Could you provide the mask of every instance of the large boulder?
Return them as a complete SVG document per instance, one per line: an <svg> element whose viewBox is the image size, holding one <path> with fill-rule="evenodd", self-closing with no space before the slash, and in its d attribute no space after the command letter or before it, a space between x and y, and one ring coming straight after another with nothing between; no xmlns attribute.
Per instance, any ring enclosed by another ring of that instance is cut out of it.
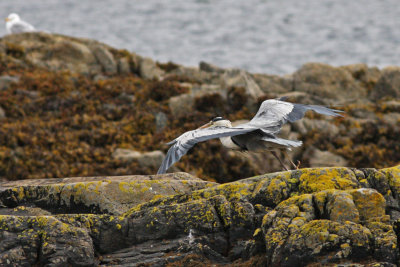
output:
<svg viewBox="0 0 400 267"><path fill-rule="evenodd" d="M251 75L243 70L235 69L228 69L221 75L220 79L220 84L221 88L227 90L232 87L241 87L245 89L245 93L247 97L247 101L246 105L249 109L255 112L258 108L257 104L259 99L264 96L264 92L260 88L260 87L256 82Z"/></svg>
<svg viewBox="0 0 400 267"><path fill-rule="evenodd" d="M52 70L68 70L72 72L92 75L102 73L109 75L120 73L127 74L140 68L136 65L140 64L137 55L121 50L117 50L99 42L87 39L70 37L57 34L52 34L41 32L35 32L31 33L27 33L7 35L0 40L0 51L15 58L22 59L36 66ZM141 69L149 69L146 59L144 65ZM149 73L145 71L143 74L148 79Z"/></svg>
<svg viewBox="0 0 400 267"><path fill-rule="evenodd" d="M266 94L268 95L272 95L276 94L277 95L287 93L292 91L293 89L293 78L291 75L283 76L272 75L264 74L253 74L252 76L254 80L259 86L262 91Z"/></svg>
<svg viewBox="0 0 400 267"><path fill-rule="evenodd" d="M190 89L188 93L174 96L169 99L169 107L172 114L175 118L178 118L192 114L197 110L206 111L222 112L226 104L227 96L227 91L221 88L217 85L210 85L206 84L202 85L192 85L185 84L183 85Z"/></svg>
<svg viewBox="0 0 400 267"><path fill-rule="evenodd" d="M400 166L379 170L369 169L362 170L342 168L317 168L266 174L225 184L206 182L183 173L146 176L77 178L16 181L0 183L0 264L5 265L23 265L64 266L68 264L76 266L97 266L117 264L121 266L158 265L184 265L188 263L206 265L235 263L266 266L302 266L323 263L333 264L338 262L372 264L395 266L399 260L397 222L390 212L394 202L399 203L400 187Z"/></svg>
<svg viewBox="0 0 400 267"><path fill-rule="evenodd" d="M26 60L27 60L38 66L48 68L54 70L66 69L74 72L87 73L96 73L101 71L101 66L98 62L95 56L86 43L80 39L44 33L26 33L24 34L8 35L2 39L2 44L7 47L13 46L21 49Z"/></svg>
<svg viewBox="0 0 400 267"><path fill-rule="evenodd" d="M400 67L388 67L383 69L380 78L377 82L374 88L371 90L370 95L371 99L376 100L387 98L391 98L395 99L400 97Z"/></svg>
<svg viewBox="0 0 400 267"><path fill-rule="evenodd" d="M116 159L127 162L136 161L143 166L147 167L151 167L155 168L161 165L161 163L165 156L163 152L158 150L156 151L145 152L143 153L135 150L118 148L114 151L113 155L112 155L114 159Z"/></svg>
<svg viewBox="0 0 400 267"><path fill-rule="evenodd" d="M334 166L347 166L347 161L342 156L338 155L335 154L329 151L323 151L313 148L315 149L311 149L307 150L305 154L309 154L309 159L308 157L310 167L320 167L325 166L329 167Z"/></svg>
<svg viewBox="0 0 400 267"><path fill-rule="evenodd" d="M140 66L139 71L140 76L146 79L160 79L163 74L164 74L164 71L158 67L154 61L150 58L142 58L140 62Z"/></svg>
<svg viewBox="0 0 400 267"><path fill-rule="evenodd" d="M316 63L308 63L304 65L297 71L293 74L294 90L306 92L313 95L316 95L326 100L326 103L342 102L340 103L349 102L357 102L358 99L367 97L367 90L358 83L347 69L343 68L336 68L326 64Z"/></svg>
<svg viewBox="0 0 400 267"><path fill-rule="evenodd" d="M114 215L118 215L127 211L133 206L163 196L188 193L214 183L204 181L185 173L175 173L162 176L120 176L108 178L104 177L45 179L28 180L12 182L5 182L1 183L1 204L9 207L26 206L37 207L55 213L79 213L84 210L89 213L105 213ZM27 209L28 216L30 209Z"/></svg>

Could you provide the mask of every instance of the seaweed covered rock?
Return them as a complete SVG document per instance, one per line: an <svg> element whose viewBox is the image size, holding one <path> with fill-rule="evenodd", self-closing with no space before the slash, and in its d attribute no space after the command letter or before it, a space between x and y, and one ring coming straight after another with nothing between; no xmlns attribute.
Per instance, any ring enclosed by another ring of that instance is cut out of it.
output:
<svg viewBox="0 0 400 267"><path fill-rule="evenodd" d="M110 75L129 72L136 69L138 60L135 55L123 51L119 51L99 42L93 40L71 37L55 34L50 34L41 32L32 33L14 34L3 37L0 42L0 51L7 55L17 58L35 66L47 68L54 71L67 70L78 73L87 74L96 74L104 72Z"/></svg>
<svg viewBox="0 0 400 267"><path fill-rule="evenodd" d="M352 258L357 261L369 256L378 260L396 262L399 253L393 249L397 248L397 237L390 223L389 217L385 215L385 198L373 189L362 188L358 189L340 191L336 190L325 190L317 193L295 196L282 202L270 213L265 216L262 227L264 230L268 256L272 266L303 266L316 260L327 263L332 262L338 262L343 259Z"/></svg>
<svg viewBox="0 0 400 267"><path fill-rule="evenodd" d="M383 69L380 77L375 86L371 91L370 94L371 98L375 100L383 98L399 98L400 96L400 68L398 67L388 67L384 69Z"/></svg>
<svg viewBox="0 0 400 267"><path fill-rule="evenodd" d="M51 179L41 179L7 182L1 183L1 204L11 208L19 206L25 206L28 202L30 207L24 211L29 214L30 208L34 207L41 208L53 213L74 213L82 209L88 212L93 213L121 214L127 211L131 206L157 198L168 195L183 194L214 184L194 177L185 173L173 173L161 177L155 176L121 176L109 178L105 177L86 177Z"/></svg>
<svg viewBox="0 0 400 267"><path fill-rule="evenodd" d="M353 100L368 96L365 88L361 87L359 83L355 80L349 71L343 68L335 68L326 64L316 63L307 63L301 67L298 71L294 73L294 86L296 91L304 91L311 94L316 95L329 102L328 100L345 101L355 101Z"/></svg>
<svg viewBox="0 0 400 267"><path fill-rule="evenodd" d="M303 266L317 264L382 264L389 267L398 264L400 254L398 248L398 220L391 215L389 199L398 203L395 185L400 173L400 166L384 169L315 168L261 175L225 184L210 183L183 173L147 176L76 178L0 182L0 251L0 263L50 266L107 266L111 265L128 266L154 265L171 266L200 262L204 266L219 264L234 264L270 266ZM386 191L387 182L393 190ZM324 182L320 185L314 183L319 180Z"/></svg>
<svg viewBox="0 0 400 267"><path fill-rule="evenodd" d="M252 74L243 70L219 68L203 62L199 67L184 67L171 62L160 63L124 50L119 50L93 40L46 33L25 33L6 36L0 39L0 159L0 180L38 179L50 177L107 176L156 173L159 162L168 149L167 143L186 131L195 129L216 116L224 116L233 122L251 119L263 99L287 96L289 101L308 104L325 104L346 111L344 118L329 118L308 112L305 119L293 124L288 124L280 134L285 138L303 141L303 145L290 154L294 162L300 161L302 167L337 166L346 166L382 168L400 163L400 149L398 142L400 111L396 90L398 86L398 68L392 67L381 70L361 64L339 67L314 63L305 65L292 75L279 76L264 74ZM175 164L171 171L184 171L210 181L227 182L267 172L280 171L281 167L273 156L269 153L255 155L225 150L216 139L200 144ZM125 157L117 154L122 151L140 151L143 155Z"/></svg>

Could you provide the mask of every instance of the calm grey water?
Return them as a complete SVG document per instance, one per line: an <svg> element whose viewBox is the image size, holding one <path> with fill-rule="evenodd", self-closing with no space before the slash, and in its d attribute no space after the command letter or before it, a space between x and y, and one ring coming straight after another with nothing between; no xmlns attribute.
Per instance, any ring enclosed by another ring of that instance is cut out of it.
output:
<svg viewBox="0 0 400 267"><path fill-rule="evenodd" d="M356 1L342 0L248 0L244 1L224 0L116 0L112 1L100 0L0 0L1 14L5 17L11 12L15 12L39 29L80 37L93 38L118 48L124 48L162 62L172 61L186 65L198 65L199 61L205 61L224 67L239 67L254 72L277 74L291 73L307 62L322 62L334 65L361 63L382 67L388 65L400 65L400 0L360 0ZM5 35L5 28L0 26L0 35Z"/></svg>

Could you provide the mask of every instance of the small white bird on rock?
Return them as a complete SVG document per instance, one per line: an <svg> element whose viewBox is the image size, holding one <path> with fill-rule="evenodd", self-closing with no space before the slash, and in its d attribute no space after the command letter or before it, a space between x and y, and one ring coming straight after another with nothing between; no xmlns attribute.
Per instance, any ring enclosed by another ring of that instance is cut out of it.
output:
<svg viewBox="0 0 400 267"><path fill-rule="evenodd" d="M6 29L8 34L20 33L27 32L33 32L37 30L30 24L20 19L19 15L15 13L11 13L5 20L6 22Z"/></svg>

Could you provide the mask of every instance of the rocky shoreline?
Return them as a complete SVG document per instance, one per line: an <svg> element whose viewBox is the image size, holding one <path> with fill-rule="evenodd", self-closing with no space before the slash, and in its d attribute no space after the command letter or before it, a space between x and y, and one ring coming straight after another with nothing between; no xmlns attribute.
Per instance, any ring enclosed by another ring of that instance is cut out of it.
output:
<svg viewBox="0 0 400 267"><path fill-rule="evenodd" d="M340 167L306 169L266 174L224 184L208 182L183 173L148 176L134 176L25 180L0 183L0 228L1 232L0 255L0 264L5 265L12 263L21 266L106 266L110 265L129 266L200 266L216 264L238 266L332 266L339 263L344 267L359 262L360 266L397 266L400 258L398 244L400 214L400 166L384 169L352 169Z"/></svg>
<svg viewBox="0 0 400 267"><path fill-rule="evenodd" d="M97 41L43 33L28 33L5 36L0 41L0 197L0 265L43 266L110 266L197 266L201 265L262 266L355 266L399 266L400 172L400 143L398 137L400 130L400 67L389 67L382 70L361 64L337 67L316 63L308 63L291 75L281 76L249 73L239 69L223 69L203 62L197 67L187 67L169 63L159 63L127 51L114 49ZM183 132L197 127L218 114L237 122L251 118L263 100L282 96L299 103L326 105L346 111L345 118L328 118L310 114L300 121L284 127L281 135L286 138L303 140L304 146L291 152L293 160L301 160L303 169L276 173L281 167L271 155L238 154L224 150L217 141L199 145L172 168L173 173L154 176L167 148L164 144Z"/></svg>
<svg viewBox="0 0 400 267"><path fill-rule="evenodd" d="M237 69L222 69L203 62L197 67L186 67L171 63L161 64L127 51L115 49L96 41L42 33L28 33L6 36L0 40L0 98L0 117L1 123L0 138L0 178L15 179L107 175L154 174L168 147L164 144L185 131L196 128L217 115L221 115L233 121L251 119L263 99L288 96L289 101L308 104L321 104L344 110L347 116L338 120L309 114L305 119L284 127L281 134L285 138L302 140L305 145L290 154L293 158L302 162L302 167L337 166L368 167L381 168L397 165L400 161L400 149L398 138L400 115L400 67L389 67L382 70L361 64L339 67L316 63L306 64L292 75L282 76L263 74L253 74ZM197 146L175 166L174 171L184 171L205 179L221 182L231 181L263 173L281 170L275 159L269 154L256 155L235 153L224 150L216 140Z"/></svg>

